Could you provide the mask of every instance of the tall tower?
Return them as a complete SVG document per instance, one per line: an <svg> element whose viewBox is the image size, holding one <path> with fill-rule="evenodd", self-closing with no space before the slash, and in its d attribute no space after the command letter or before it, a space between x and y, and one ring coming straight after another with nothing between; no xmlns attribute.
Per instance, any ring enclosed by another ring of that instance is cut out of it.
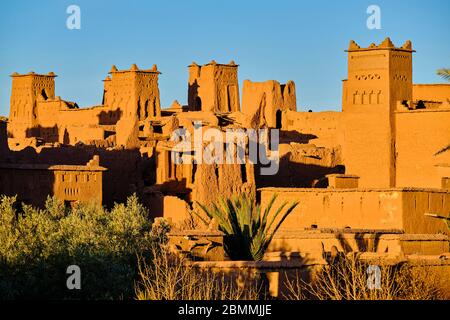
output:
<svg viewBox="0 0 450 320"><path fill-rule="evenodd" d="M55 84L54 80L56 76L52 71L46 75L38 74L31 72L27 74L22 74L14 73L11 75L12 79L12 89L10 103L10 116L8 126L8 131L11 136L15 138L22 138L35 136L35 132L38 125L38 120L36 110L37 101L41 99L44 100L55 98Z"/></svg>
<svg viewBox="0 0 450 320"><path fill-rule="evenodd" d="M160 101L160 97L158 85L158 77L161 73L157 70L157 66L153 65L152 69L146 70L140 70L134 63L129 70L118 70L114 65L109 73L111 74L111 79L107 78L105 82L105 87L104 104L108 106L112 109L120 109L122 113L121 117L132 117L137 116L138 120L143 120L149 117L156 116L160 116L161 112Z"/></svg>
<svg viewBox="0 0 450 320"><path fill-rule="evenodd" d="M410 40L401 47L395 47L388 37L379 45L372 44L366 48L362 48L351 40L348 51L348 79L343 81L343 116L344 134L343 149L346 172L361 176L360 185L364 187L392 187L396 186L395 177L395 123L394 112L398 101L412 99L412 47Z"/></svg>
<svg viewBox="0 0 450 320"><path fill-rule="evenodd" d="M197 65L194 61L189 67L189 76L188 99L189 111L195 111L231 112L240 110L239 99L238 77L237 72L238 66L232 61L228 64L219 64L213 60L209 63L202 66Z"/></svg>

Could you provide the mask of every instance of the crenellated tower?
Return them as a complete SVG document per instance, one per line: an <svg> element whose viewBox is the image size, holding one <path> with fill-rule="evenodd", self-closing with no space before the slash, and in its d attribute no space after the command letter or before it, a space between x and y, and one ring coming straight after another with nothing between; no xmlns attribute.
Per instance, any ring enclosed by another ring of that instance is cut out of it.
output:
<svg viewBox="0 0 450 320"><path fill-rule="evenodd" d="M401 47L396 47L388 37L381 44L377 45L373 43L364 49L351 40L348 51L348 77L343 83L343 98L342 105L344 116L344 157L347 172L361 176L360 184L364 186L381 187L395 187L395 123L394 112L398 101L412 100L412 46L409 40Z"/></svg>
<svg viewBox="0 0 450 320"><path fill-rule="evenodd" d="M151 69L145 70L140 69L134 63L129 70L119 70L113 65L110 72L111 77L106 78L104 82L104 94L103 103L107 106L114 110L119 109L122 113L122 117L132 117L137 116L138 120L143 120L149 117L160 116L161 112L160 101L160 97L158 85L158 77L160 73L155 64Z"/></svg>

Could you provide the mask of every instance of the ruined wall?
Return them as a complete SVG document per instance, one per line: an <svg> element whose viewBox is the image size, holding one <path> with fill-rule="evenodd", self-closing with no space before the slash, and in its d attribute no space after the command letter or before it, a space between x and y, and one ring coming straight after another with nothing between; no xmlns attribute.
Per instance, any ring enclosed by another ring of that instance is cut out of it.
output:
<svg viewBox="0 0 450 320"><path fill-rule="evenodd" d="M344 82L343 89L343 155L347 173L361 176L360 185L364 187L390 187L395 186L395 123L393 113L396 107L397 101L412 100L412 55L411 42L407 42L400 48L396 48L388 38L379 45L372 44L367 48L361 48L355 43L351 41L348 53L348 80Z"/></svg>
<svg viewBox="0 0 450 320"><path fill-rule="evenodd" d="M436 101L446 102L450 103L450 84L413 84L413 94L412 96L413 100Z"/></svg>
<svg viewBox="0 0 450 320"><path fill-rule="evenodd" d="M36 106L38 100L55 99L55 91L54 78L56 77L52 72L47 75L36 74L33 72L23 75L16 73L12 74L12 87L10 103L10 114L8 127L8 131L10 135L16 138L24 138L34 136L33 129L38 126Z"/></svg>
<svg viewBox="0 0 450 320"><path fill-rule="evenodd" d="M237 72L238 66L232 61L228 64L218 64L214 60L209 63L202 66L197 65L194 61L189 67L188 103L190 111L234 112L240 110L239 95L238 76Z"/></svg>
<svg viewBox="0 0 450 320"><path fill-rule="evenodd" d="M396 176L397 186L402 187L408 186L440 188L443 171L437 166L440 164L450 163L450 109L434 110L420 110L396 112L395 116L396 122Z"/></svg>
<svg viewBox="0 0 450 320"><path fill-rule="evenodd" d="M261 126L266 125L273 128L281 128L284 122L283 115L283 111L296 111L296 95L294 82L290 81L285 85L280 85L280 83L274 80L271 80L263 82L253 82L249 80L245 80L243 84L242 112L252 118L252 126Z"/></svg>
<svg viewBox="0 0 450 320"><path fill-rule="evenodd" d="M280 230L289 231L296 231L311 227L324 228L382 229L393 229L402 230L406 233L421 234L449 233L447 226L441 221L427 217L423 214L430 212L443 214L450 212L450 191L431 189L415 189L411 188L399 189L298 189L276 188L260 188L262 207L264 207L275 193L279 195L274 205L275 208L285 201L291 202L299 200L299 204L285 221Z"/></svg>
<svg viewBox="0 0 450 320"><path fill-rule="evenodd" d="M227 198L244 193L250 196L255 195L256 189L255 187L253 165L249 164L206 164L205 163L197 165L193 185L192 201L197 201L205 205L209 206L213 203L217 203L217 200L222 197ZM196 208L195 203L193 208Z"/></svg>
<svg viewBox="0 0 450 320"><path fill-rule="evenodd" d="M283 110L285 110L296 111L297 105L296 90L295 83L291 80L290 80L285 84L281 84L281 88L283 95Z"/></svg>

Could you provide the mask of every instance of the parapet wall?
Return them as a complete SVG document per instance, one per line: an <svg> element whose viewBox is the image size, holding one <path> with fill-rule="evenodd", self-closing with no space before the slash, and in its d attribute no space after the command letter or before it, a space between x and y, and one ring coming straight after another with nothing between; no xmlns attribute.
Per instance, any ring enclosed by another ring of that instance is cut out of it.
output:
<svg viewBox="0 0 450 320"><path fill-rule="evenodd" d="M401 111L395 112L396 134L396 187L426 187L441 188L442 177L450 175L450 168L444 168L439 166L439 164L450 163L450 108L446 109L440 109Z"/></svg>
<svg viewBox="0 0 450 320"><path fill-rule="evenodd" d="M418 101L416 100L431 101L437 101L444 102L450 99L450 84L413 84L413 100Z"/></svg>
<svg viewBox="0 0 450 320"><path fill-rule="evenodd" d="M430 212L445 215L450 211L450 190L407 188L381 189L312 189L290 188L261 188L260 193L263 209L274 194L279 194L273 208L277 208L284 201L292 202L299 200L299 204L285 221L280 229L285 231L294 230L301 230L307 228L342 228L384 230L400 230L406 233L421 234L449 233L447 225L438 220L426 217L425 213Z"/></svg>

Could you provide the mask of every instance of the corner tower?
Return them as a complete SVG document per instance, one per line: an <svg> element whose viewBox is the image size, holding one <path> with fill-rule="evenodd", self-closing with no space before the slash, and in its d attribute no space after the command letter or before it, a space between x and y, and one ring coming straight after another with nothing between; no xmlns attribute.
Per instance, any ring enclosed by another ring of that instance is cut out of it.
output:
<svg viewBox="0 0 450 320"><path fill-rule="evenodd" d="M160 97L158 85L158 77L160 73L155 64L151 69L145 70L141 70L134 63L129 70L119 70L113 65L110 72L111 78L106 79L105 83L104 104L113 109L120 109L122 113L121 117L132 117L137 116L138 120L143 120L149 117L156 116L160 116L161 112L160 103Z"/></svg>
<svg viewBox="0 0 450 320"><path fill-rule="evenodd" d="M344 145L344 159L347 172L361 176L360 184L364 187L392 187L396 186L395 175L395 123L394 112L398 101L413 99L412 98L412 46L409 40L401 47L395 47L389 38L387 38L378 46L372 43L368 48L362 48L351 40L348 51L348 79L343 81Z"/></svg>
<svg viewBox="0 0 450 320"><path fill-rule="evenodd" d="M193 62L189 67L188 105L190 111L234 112L240 110L239 99L238 74L237 75L238 67L232 60L229 64L219 64L213 60L206 65L200 66Z"/></svg>
<svg viewBox="0 0 450 320"><path fill-rule="evenodd" d="M55 99L55 84L54 80L56 76L53 72L51 72L45 75L32 72L25 74L19 74L15 72L11 75L12 79L12 87L10 103L10 114L8 126L8 131L9 135L15 138L24 138L34 136L34 131L38 125L38 116L36 111L37 101L40 100Z"/></svg>

